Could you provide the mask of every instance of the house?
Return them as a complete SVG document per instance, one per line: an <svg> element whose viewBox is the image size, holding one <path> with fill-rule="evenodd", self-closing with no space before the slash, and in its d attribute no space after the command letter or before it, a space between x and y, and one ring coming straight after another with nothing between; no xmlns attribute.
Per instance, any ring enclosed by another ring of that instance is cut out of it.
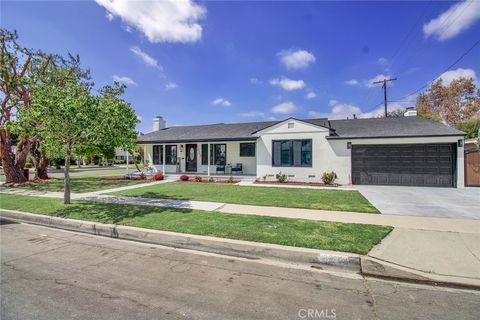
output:
<svg viewBox="0 0 480 320"><path fill-rule="evenodd" d="M277 173L281 172L287 174L290 180L305 181L320 181L322 173L333 170L338 176L337 182L341 184L359 184L457 187L464 187L464 170L463 151L464 133L453 128L416 116L410 111L406 116L397 118L382 118L331 120L323 118L302 120L293 118L277 121L166 127L164 119L160 117L155 118L153 131L140 137L138 143L144 146L146 160L160 171L167 173L184 172L194 174L230 174L230 166L236 168L241 164L242 174L273 181Z"/></svg>

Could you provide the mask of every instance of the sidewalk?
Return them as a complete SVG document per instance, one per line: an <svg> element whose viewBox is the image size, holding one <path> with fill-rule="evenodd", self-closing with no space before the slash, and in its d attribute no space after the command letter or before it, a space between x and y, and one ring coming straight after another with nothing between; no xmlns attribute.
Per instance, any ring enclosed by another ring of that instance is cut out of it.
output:
<svg viewBox="0 0 480 320"><path fill-rule="evenodd" d="M362 258L362 271L367 274L375 275L384 277L401 278L420 281L439 282L462 285L480 286L480 234L418 230L395 228L382 242L370 251L367 256Z"/></svg>
<svg viewBox="0 0 480 320"><path fill-rule="evenodd" d="M94 193L80 193L72 194L72 199L82 200L97 201L135 205L145 205L214 211L226 213L279 217L337 222L381 225L385 225L400 228L449 232L459 232L476 234L480 234L480 220L425 217L375 214L309 209L275 207L231 204L213 202L166 199L158 199L104 195L100 193L114 192L110 189ZM24 195L62 198L64 193L58 192L46 192L9 188L0 188L0 193L6 193ZM143 187L144 184L122 187L127 188ZM166 182L154 182L156 183L165 183Z"/></svg>

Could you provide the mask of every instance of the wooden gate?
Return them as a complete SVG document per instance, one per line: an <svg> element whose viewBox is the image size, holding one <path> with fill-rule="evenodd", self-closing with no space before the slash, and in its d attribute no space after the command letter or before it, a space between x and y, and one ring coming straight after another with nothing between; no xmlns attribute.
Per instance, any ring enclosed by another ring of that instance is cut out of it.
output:
<svg viewBox="0 0 480 320"><path fill-rule="evenodd" d="M480 187L480 150L470 149L472 150L465 150L464 158L465 162L465 186L472 187Z"/></svg>

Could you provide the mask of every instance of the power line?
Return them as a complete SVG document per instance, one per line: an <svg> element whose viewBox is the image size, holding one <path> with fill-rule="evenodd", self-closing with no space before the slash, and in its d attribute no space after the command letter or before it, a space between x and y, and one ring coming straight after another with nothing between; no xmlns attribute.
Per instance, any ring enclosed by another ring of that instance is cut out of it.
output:
<svg viewBox="0 0 480 320"><path fill-rule="evenodd" d="M440 75L451 69L453 67L459 62L467 55L479 44L480 44L480 39L478 39L475 43L458 58L450 65L442 71L441 70ZM439 77L435 77L435 78L427 82L426 84L414 91L409 94L397 99L393 100L392 101L398 102L396 101L402 100L414 94L415 94L424 89L430 84L438 78Z"/></svg>

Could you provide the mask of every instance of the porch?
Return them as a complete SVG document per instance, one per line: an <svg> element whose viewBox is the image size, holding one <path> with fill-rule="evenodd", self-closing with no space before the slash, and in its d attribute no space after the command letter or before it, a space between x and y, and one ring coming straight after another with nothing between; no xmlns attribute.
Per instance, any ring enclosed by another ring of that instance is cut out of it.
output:
<svg viewBox="0 0 480 320"><path fill-rule="evenodd" d="M255 178L257 165L256 154L256 142L251 140L243 140L241 141L204 141L190 142L192 141L143 144L145 157L149 164L155 167L157 171L167 174L184 174L191 175L223 177L236 176Z"/></svg>

